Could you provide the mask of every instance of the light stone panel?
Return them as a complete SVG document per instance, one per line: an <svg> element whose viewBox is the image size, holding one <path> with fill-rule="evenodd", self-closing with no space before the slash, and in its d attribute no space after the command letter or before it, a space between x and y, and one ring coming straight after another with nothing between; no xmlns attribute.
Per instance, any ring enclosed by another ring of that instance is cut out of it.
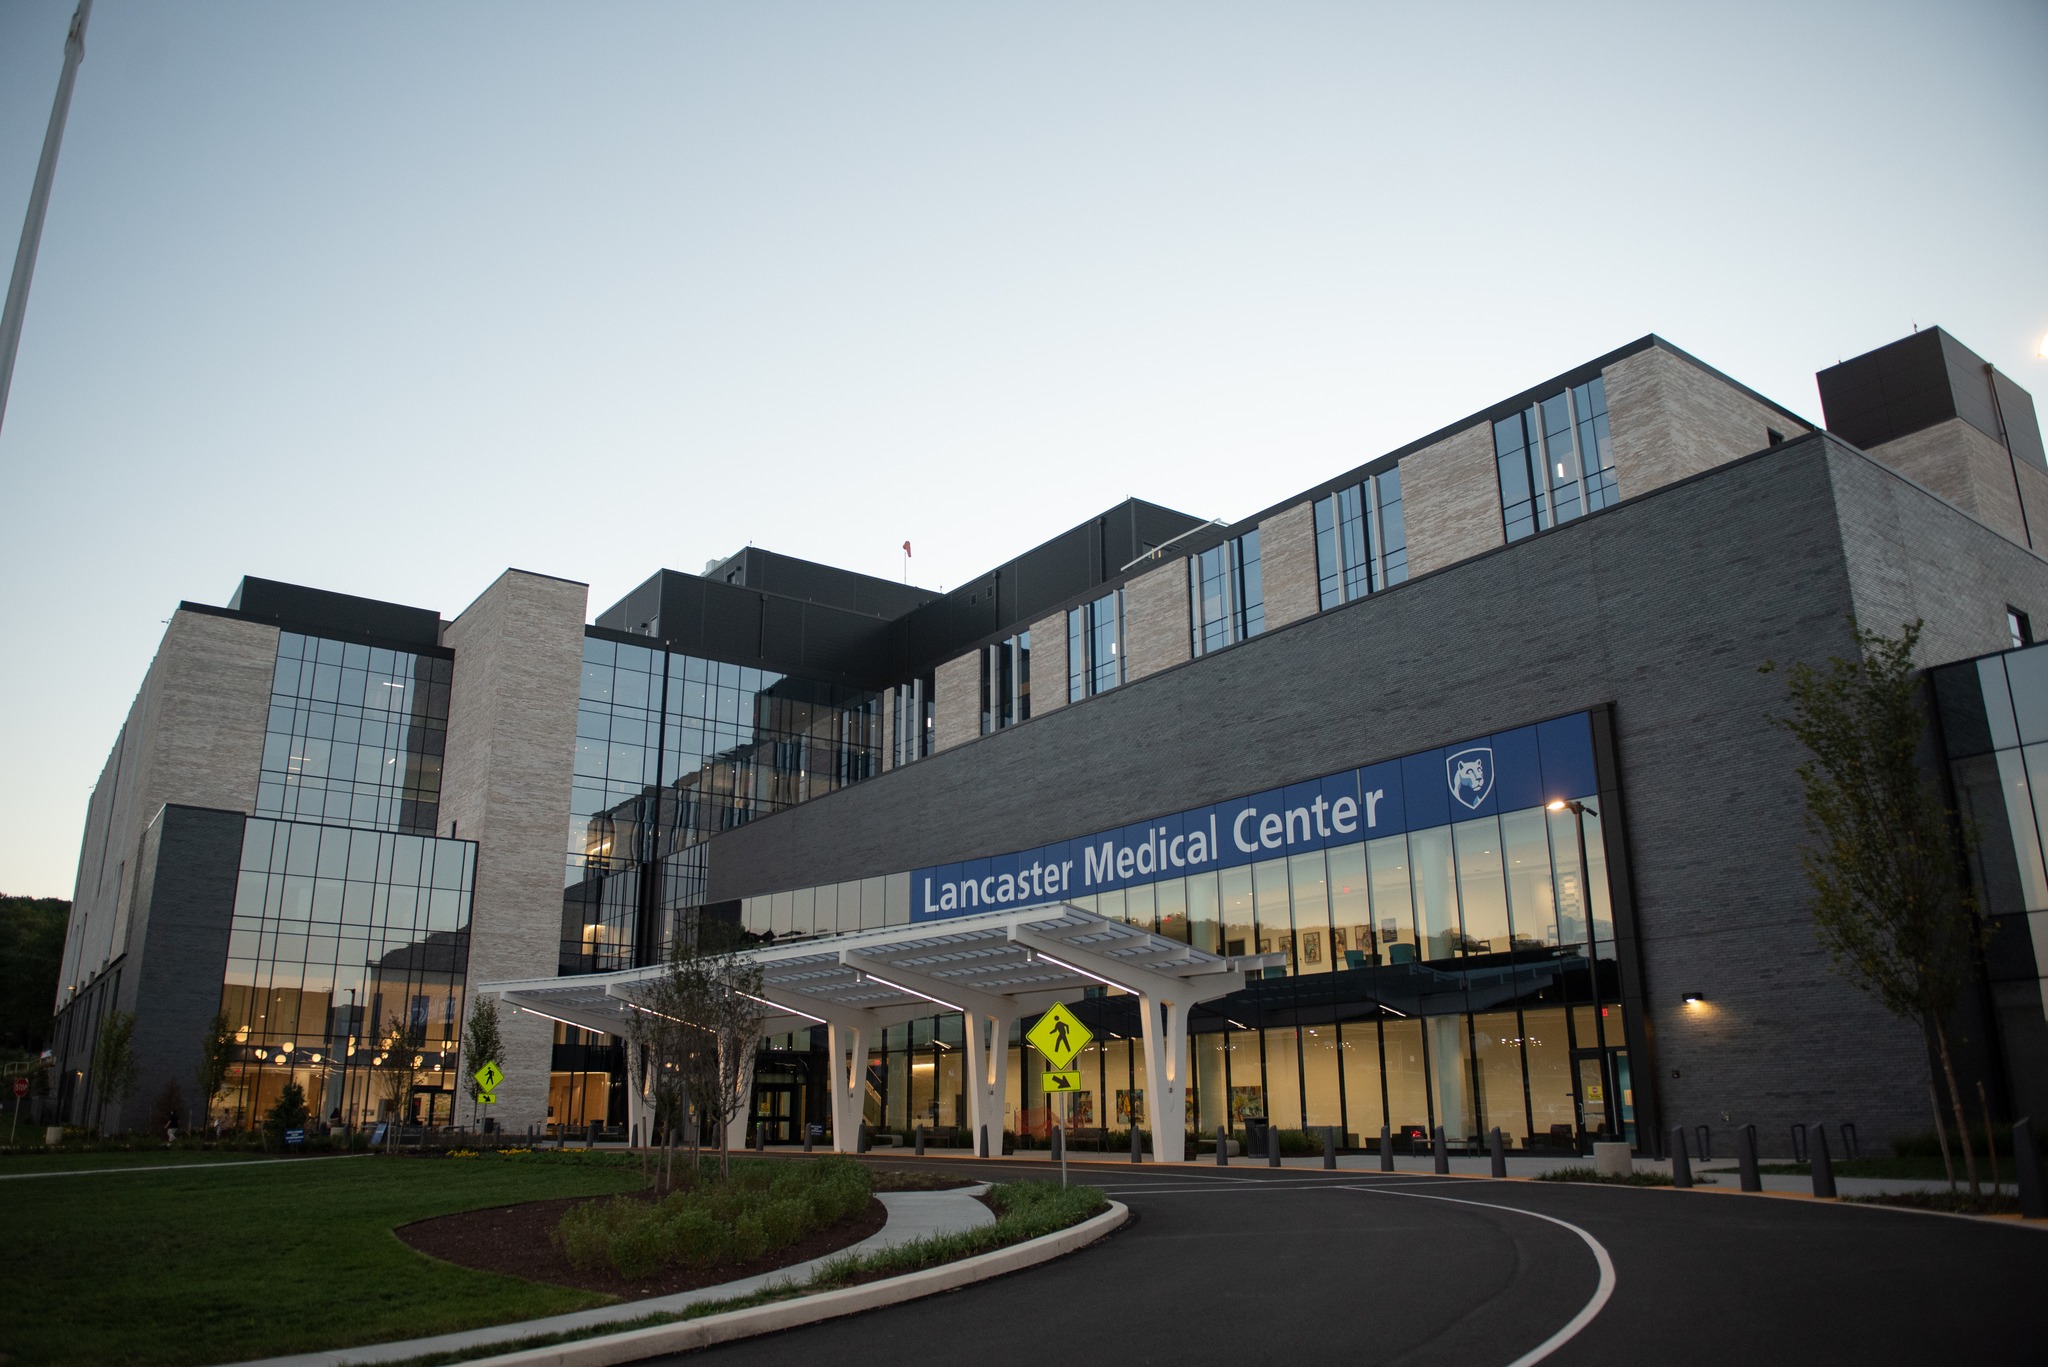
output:
<svg viewBox="0 0 2048 1367"><path fill-rule="evenodd" d="M1505 545L1497 470L1490 423L1479 423L1402 458L1399 464L1410 577L1416 577Z"/></svg>
<svg viewBox="0 0 2048 1367"><path fill-rule="evenodd" d="M1032 648L1032 715L1036 717L1066 705L1068 700L1068 650L1066 613L1060 612L1034 623L1031 628Z"/></svg>
<svg viewBox="0 0 2048 1367"><path fill-rule="evenodd" d="M1269 630L1315 614L1319 609L1319 601L1312 502L1302 502L1272 515L1259 525L1265 627Z"/></svg>
<svg viewBox="0 0 2048 1367"><path fill-rule="evenodd" d="M934 752L942 752L976 738L980 733L980 705L981 659L978 652L970 652L939 665L935 671Z"/></svg>
<svg viewBox="0 0 2048 1367"><path fill-rule="evenodd" d="M1176 557L1128 581L1125 587L1125 681L1133 681L1191 659L1191 629L1187 560ZM1064 622L1060 628L1062 663L1065 655ZM1062 668L1062 691L1065 686Z"/></svg>
<svg viewBox="0 0 2048 1367"><path fill-rule="evenodd" d="M1867 453L2014 541L2026 544L2028 529L2023 522L2018 497L2015 465L2004 445L1960 418L1953 418L1872 448ZM2029 465L2024 469L2045 484L2048 478ZM2039 510L2037 502L2029 514Z"/></svg>
<svg viewBox="0 0 2048 1367"><path fill-rule="evenodd" d="M455 653L439 833L479 842L468 975L469 984L556 975L563 908L562 890L587 594L584 584L509 569L442 632ZM505 1080L498 1090L500 1122L515 1133L546 1121L554 1024L542 1017L506 1012L502 1019Z"/></svg>
<svg viewBox="0 0 2048 1367"><path fill-rule="evenodd" d="M1654 345L1607 366L1603 372L1616 480L1621 498L1631 498L1768 447L1770 430L1777 430L1788 442L1811 429L1763 403L1730 382L1661 346Z"/></svg>

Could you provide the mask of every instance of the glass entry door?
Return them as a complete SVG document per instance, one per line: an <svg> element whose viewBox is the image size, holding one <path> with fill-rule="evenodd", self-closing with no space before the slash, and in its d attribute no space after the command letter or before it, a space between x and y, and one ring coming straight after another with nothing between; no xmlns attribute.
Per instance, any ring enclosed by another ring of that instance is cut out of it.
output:
<svg viewBox="0 0 2048 1367"><path fill-rule="evenodd" d="M1618 1090L1615 1084L1613 1050L1591 1049L1573 1051L1575 1099L1577 1107L1579 1136L1582 1144L1598 1140L1613 1140L1618 1134Z"/></svg>

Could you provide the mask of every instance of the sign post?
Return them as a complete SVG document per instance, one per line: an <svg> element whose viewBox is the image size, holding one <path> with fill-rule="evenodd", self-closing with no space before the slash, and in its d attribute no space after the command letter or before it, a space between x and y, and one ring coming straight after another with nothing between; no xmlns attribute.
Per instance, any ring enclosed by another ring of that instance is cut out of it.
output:
<svg viewBox="0 0 2048 1367"><path fill-rule="evenodd" d="M27 1076L21 1076L14 1079L13 1088L15 1100L15 1112L10 1128L10 1148L13 1144L18 1125L21 1102L30 1090L30 1084Z"/></svg>
<svg viewBox="0 0 2048 1367"><path fill-rule="evenodd" d="M1058 1094L1069 1099L1062 1102L1060 1147L1062 1186L1067 1186L1066 1141L1071 1119L1071 1096L1080 1089L1080 1073L1071 1068L1074 1059L1094 1038L1092 1033L1065 1005L1056 1003L1040 1017L1025 1038L1050 1063L1050 1070L1042 1076L1042 1088L1047 1095Z"/></svg>

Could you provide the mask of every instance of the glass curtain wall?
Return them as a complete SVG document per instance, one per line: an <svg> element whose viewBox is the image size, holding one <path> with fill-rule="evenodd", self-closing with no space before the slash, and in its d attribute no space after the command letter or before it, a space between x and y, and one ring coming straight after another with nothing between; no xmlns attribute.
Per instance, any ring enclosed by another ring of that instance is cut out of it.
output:
<svg viewBox="0 0 2048 1367"><path fill-rule="evenodd" d="M1093 601L1069 610L1067 615L1069 678L1068 685L1070 703L1110 690L1124 681L1122 650L1124 591L1120 588Z"/></svg>
<svg viewBox="0 0 2048 1367"><path fill-rule="evenodd" d="M287 1082L299 1083L315 1121L354 1125L386 1120L442 1126L455 1119L475 847L474 842L251 817L246 824L221 1006L233 1038L233 1063L210 1118L229 1128L258 1125Z"/></svg>

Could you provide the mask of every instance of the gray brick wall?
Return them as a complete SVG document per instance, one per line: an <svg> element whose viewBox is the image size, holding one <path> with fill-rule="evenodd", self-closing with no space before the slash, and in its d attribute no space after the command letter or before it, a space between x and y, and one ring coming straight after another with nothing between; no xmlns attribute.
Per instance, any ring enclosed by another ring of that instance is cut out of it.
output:
<svg viewBox="0 0 2048 1367"><path fill-rule="evenodd" d="M1809 430L1713 374L1657 345L1608 366L1603 372L1617 482L1623 499L1642 494L1767 447L1770 428L1791 440Z"/></svg>
<svg viewBox="0 0 2048 1367"><path fill-rule="evenodd" d="M1481 422L1400 460L1404 518L1411 576L1419 576L1504 545L1498 479L1490 426Z"/></svg>
<svg viewBox="0 0 2048 1367"><path fill-rule="evenodd" d="M1312 615L1319 610L1319 600L1312 503L1305 501L1267 517L1260 525L1260 545L1264 603L1264 621L1268 630Z"/></svg>
<svg viewBox="0 0 2048 1367"><path fill-rule="evenodd" d="M1900 582L1930 606L1930 640L1967 652L1985 629L1976 606L1939 606L1949 576L1978 580L1984 598L2048 595L2048 567L1839 444L1818 437L1730 466L1083 703L949 755L718 837L711 848L712 895L727 897L905 869L1042 843L1611 701L1656 1058L1636 1058L1638 1088L1656 1087L1671 1123L1758 1123L1767 1149L1782 1150L1792 1121L1855 1120L1867 1142L1924 1126L1926 1064L1917 1035L1834 975L1814 940L1804 907L1796 744L1764 720L1782 705L1782 678L1758 673L1762 661L1817 661L1850 648L1846 619L1866 581ZM1871 534L1868 505L1922 529L1898 537ZM1705 991L1710 1008L1686 1013L1679 996Z"/></svg>
<svg viewBox="0 0 2048 1367"><path fill-rule="evenodd" d="M2015 488L2015 467L2003 445L1958 417L1875 447L1868 454L2015 541L2025 543L2026 533ZM2030 466L2028 472L2048 481Z"/></svg>
<svg viewBox="0 0 2048 1367"><path fill-rule="evenodd" d="M562 889L587 591L586 585L508 569L444 631L444 643L456 651L440 812L440 832L479 842L471 930L468 983L555 976L562 921ZM506 1078L498 1093L500 1122L514 1131L545 1121L554 1026L540 1017L506 1012L502 1017Z"/></svg>
<svg viewBox="0 0 2048 1367"><path fill-rule="evenodd" d="M1128 582L1125 597L1125 664L1127 680L1136 680L1191 659L1191 638L1188 563L1185 558L1174 558ZM1061 625L1061 657L1064 664L1065 648L1063 621ZM1034 656L1038 637L1034 634Z"/></svg>
<svg viewBox="0 0 2048 1367"><path fill-rule="evenodd" d="M176 1082L181 1096L181 1125L188 1130L203 1123L204 1111L196 1076L206 1032L220 1007L245 821L241 813L171 805L164 807L144 835L137 886L137 935L124 967L122 1009L136 1012L137 1090L120 1106L120 1128L143 1128L167 1083Z"/></svg>
<svg viewBox="0 0 2048 1367"><path fill-rule="evenodd" d="M1068 650L1066 616L1062 611L1037 622L1031 627L1032 647L1032 713L1036 718L1068 704Z"/></svg>
<svg viewBox="0 0 2048 1367"><path fill-rule="evenodd" d="M934 736L933 743L935 752L942 752L977 738L980 732L981 655L976 650L941 664L935 670Z"/></svg>

